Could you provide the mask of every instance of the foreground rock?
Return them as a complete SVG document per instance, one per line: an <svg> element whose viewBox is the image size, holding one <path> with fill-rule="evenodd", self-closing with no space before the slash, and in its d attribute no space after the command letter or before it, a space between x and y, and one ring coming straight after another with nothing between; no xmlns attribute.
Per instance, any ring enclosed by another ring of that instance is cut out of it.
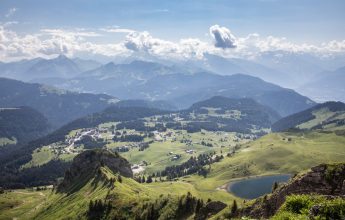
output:
<svg viewBox="0 0 345 220"><path fill-rule="evenodd" d="M99 169L101 167L107 167L114 173L118 173L123 176L132 178L133 174L129 162L118 154L117 153L113 153L107 150L102 150L99 149L95 150L89 150L82 153L76 156L73 160L73 162L69 170L66 171L64 179L62 183L58 187L58 192L66 192L72 190L73 186L80 185L84 182L95 176L95 174Z"/></svg>
<svg viewBox="0 0 345 220"><path fill-rule="evenodd" d="M239 210L233 216L249 216L255 218L268 218L274 215L284 202L287 196L293 194L315 194L331 196L341 196L345 195L345 164L338 164L328 165L324 164L311 168L311 170L304 174L296 176L286 184L283 185L275 191L272 195L257 199L253 205L244 208Z"/></svg>

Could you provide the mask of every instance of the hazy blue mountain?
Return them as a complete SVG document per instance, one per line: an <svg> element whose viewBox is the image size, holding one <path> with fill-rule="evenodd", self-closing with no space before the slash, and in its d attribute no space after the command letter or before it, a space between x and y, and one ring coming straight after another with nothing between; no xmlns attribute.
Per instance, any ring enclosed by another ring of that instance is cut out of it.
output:
<svg viewBox="0 0 345 220"><path fill-rule="evenodd" d="M57 77L58 78L71 78L75 76L79 73L81 72L81 71L76 63L75 63L70 59L63 55L61 55L56 58L47 60L45 59L40 61L35 64L24 73L22 77L29 80L43 78Z"/></svg>
<svg viewBox="0 0 345 220"><path fill-rule="evenodd" d="M270 51L261 53L259 54L261 55L255 58L255 61L265 66L276 70L282 73L282 76L288 77L288 78L292 79L292 83L290 82L283 85L292 88L296 88L303 84L307 82L312 78L318 73L325 70L317 58L309 54L303 53L297 53L285 51Z"/></svg>
<svg viewBox="0 0 345 220"><path fill-rule="evenodd" d="M179 108L185 108L198 101L204 100L214 96L222 96L234 98L251 98L262 104L270 107L276 111L281 115L284 116L303 110L312 106L315 104L312 100L299 94L292 90L283 88L255 77L239 74L228 76L223 76L207 73L198 73L193 75L183 74L174 74L163 76L159 76L136 88L138 92L128 93L126 94L135 95L140 91L140 94L147 98L153 97L160 99L171 101Z"/></svg>
<svg viewBox="0 0 345 220"><path fill-rule="evenodd" d="M293 83L293 80L286 74L278 70L271 68L265 66L254 61L236 58L225 58L220 56L209 54L204 54L204 60L194 63L194 65L200 66L207 70L223 75L229 75L241 73L253 76L258 77L266 81L274 83L283 86L289 85Z"/></svg>
<svg viewBox="0 0 345 220"><path fill-rule="evenodd" d="M36 58L31 60L23 60L15 62L4 63L0 63L0 76L14 79L26 81L40 82L53 82L56 80L64 81L64 79L74 77L80 73L92 69L99 67L101 64L95 61L91 60L85 60L78 58L71 59L63 55L58 56L58 57L51 59Z"/></svg>
<svg viewBox="0 0 345 220"><path fill-rule="evenodd" d="M20 81L3 78L0 78L0 107L6 107L29 106L41 112L49 121L54 127L60 126L63 124L80 117L91 113L100 111L118 101L117 99L112 96L70 92L38 84L25 83Z"/></svg>
<svg viewBox="0 0 345 220"><path fill-rule="evenodd" d="M137 60L127 64L116 64L111 62L92 70L81 73L76 77L70 80L65 80L55 83L52 81L46 83L57 87L71 90L98 93L114 94L131 92L136 87L147 82L148 80L157 76L175 73L181 71L180 68L167 66L157 63L145 61L139 61ZM141 97L139 93L136 97L125 95L121 97L124 99L138 99Z"/></svg>
<svg viewBox="0 0 345 220"><path fill-rule="evenodd" d="M328 71L320 73L314 78L304 85L299 88L298 87L298 91L314 99L314 100L322 102L331 100L338 101L345 101L345 66L334 71Z"/></svg>
<svg viewBox="0 0 345 220"><path fill-rule="evenodd" d="M98 61L88 59L88 60L83 59L76 57L78 58L73 58L72 60L78 67L82 72L98 68L99 67L103 64L99 62L96 62Z"/></svg>
<svg viewBox="0 0 345 220"><path fill-rule="evenodd" d="M177 110L177 108L175 106L168 102L163 100L157 100L153 101L147 100L122 100L118 102L117 101L116 106L123 107L138 107L151 108L155 109L168 110L172 111L173 110Z"/></svg>
<svg viewBox="0 0 345 220"><path fill-rule="evenodd" d="M243 120L242 123L246 123L246 120L258 122L258 121L262 122L264 120L268 120L264 123L272 123L280 119L281 117L277 112L266 106L260 104L252 99L248 98L243 98L237 99L220 96L215 96L211 98L203 101L201 101L196 103L192 105L189 109L189 111L200 111L206 108L210 108L217 109L216 112L225 114L228 111L237 111L241 112L240 118Z"/></svg>
<svg viewBox="0 0 345 220"><path fill-rule="evenodd" d="M36 58L34 59L28 60L24 60L13 62L1 63L0 66L0 76L3 77L15 79L19 79L22 78L23 73L24 73L34 65L39 62L43 60L42 58Z"/></svg>
<svg viewBox="0 0 345 220"><path fill-rule="evenodd" d="M179 66L168 66L157 63L144 61L134 61L128 64L119 64L109 63L93 70L82 73L70 80L54 84L53 85L61 88L85 92L102 93L113 95L122 99L166 100L172 103L179 108L187 108L194 103L218 95L235 98L239 98L250 97L262 104L269 106L283 116L303 110L311 106L315 103L307 98L302 96L295 92L264 81L255 77L240 74L227 76L205 72L194 73L188 71L184 72Z"/></svg>

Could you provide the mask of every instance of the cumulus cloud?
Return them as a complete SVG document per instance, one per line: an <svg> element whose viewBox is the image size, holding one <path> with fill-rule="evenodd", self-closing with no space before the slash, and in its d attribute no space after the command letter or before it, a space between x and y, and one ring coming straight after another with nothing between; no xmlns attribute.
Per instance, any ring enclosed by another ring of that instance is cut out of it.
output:
<svg viewBox="0 0 345 220"><path fill-rule="evenodd" d="M235 48L236 46L236 39L229 29L225 27L222 27L218 25L214 25L210 27L209 31L214 40L214 45L215 47L224 49L229 48Z"/></svg>
<svg viewBox="0 0 345 220"><path fill-rule="evenodd" d="M339 53L345 53L345 40L341 41L332 41L323 43L318 45L308 44L297 44L292 42L285 38L281 38L272 36L263 37L256 33L250 34L248 36L235 38L228 29L215 25L210 28L211 36L215 42L213 43L195 38L187 38L176 41L172 41L160 39L153 36L147 31L140 32L128 29L121 29L117 27L113 27L114 30L109 32L106 36L107 40L112 33L126 33L124 39L117 42L111 42L105 43L101 41L105 33L99 30L93 30L76 28L67 30L65 29L43 29L36 33L22 35L14 31L10 30L11 26L0 22L0 61L10 61L38 57L51 58L58 54L64 54L71 56L83 54L86 55L100 55L109 57L116 56L128 56L134 53L140 53L140 55L151 55L166 59L186 60L187 59L203 59L205 53L214 54L225 57L254 58L263 52L279 50L293 52L301 52L321 55ZM230 51L224 48L232 48Z"/></svg>
<svg viewBox="0 0 345 220"><path fill-rule="evenodd" d="M101 34L94 32L81 29L70 30L56 29L43 29L38 33L34 34L18 35L16 32L9 30L4 26L0 26L0 60L5 61L10 61L24 59L28 59L36 57L41 57L48 58L53 57L57 54L65 54L71 56L77 53L99 54L106 56L113 56L126 53L126 48L121 44L98 44L88 40L90 38L103 36Z"/></svg>
<svg viewBox="0 0 345 220"><path fill-rule="evenodd" d="M154 47L155 45L159 45L160 43L149 34L149 33L145 31L143 32L134 32L127 35L124 44L127 49L135 51L148 51Z"/></svg>
<svg viewBox="0 0 345 220"><path fill-rule="evenodd" d="M166 58L180 59L193 58L202 59L204 52L209 52L213 49L209 43L201 41L201 40L194 38L181 39L179 42L175 42L164 40L158 38L154 38L149 32L146 31L142 32L133 32L128 34L123 44L129 50L135 52L142 52L161 57Z"/></svg>

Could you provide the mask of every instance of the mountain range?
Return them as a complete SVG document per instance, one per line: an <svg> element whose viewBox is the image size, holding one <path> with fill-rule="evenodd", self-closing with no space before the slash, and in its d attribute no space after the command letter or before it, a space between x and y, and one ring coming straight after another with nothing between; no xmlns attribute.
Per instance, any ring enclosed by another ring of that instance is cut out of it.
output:
<svg viewBox="0 0 345 220"><path fill-rule="evenodd" d="M301 93L306 95L316 101L323 102L330 100L334 100L345 101L345 85L344 87L345 81L345 66L332 71L325 71L320 73L313 78L307 83L297 89L297 91Z"/></svg>
<svg viewBox="0 0 345 220"><path fill-rule="evenodd" d="M172 74L184 76L195 75L199 73L214 73L218 75L227 76L237 74L244 74L260 78L264 81L288 88L295 89L305 95L317 101L328 101L337 100L344 101L340 93L343 92L341 84L343 80L343 68L339 68L344 65L340 56L322 58L308 54L282 51L261 52L257 57L247 58L228 58L213 54L205 53L201 59L170 60L157 58L153 56L149 57L116 57L114 61L105 64L92 60L86 60L78 58L69 58L63 55L50 59L39 58L8 63L0 63L0 76L20 80L52 85L60 88L82 92L105 93L124 99L146 99L151 100L172 99L169 94L179 89L179 85L174 84L172 88L166 88L165 90L155 91L156 77L160 80ZM176 105L180 108L186 108L198 99L186 104Z"/></svg>
<svg viewBox="0 0 345 220"><path fill-rule="evenodd" d="M241 74L229 75L220 75L209 72L184 73L181 69L174 66L168 66L156 63L140 61L134 61L128 64L119 64L109 63L93 70L87 71L72 79L65 80L61 83L54 83L53 85L60 88L97 93L103 93L112 95L122 99L164 100L168 101L180 109L187 108L194 103L217 95L235 98L249 97L257 101L274 109L283 116L294 113L307 108L313 105L313 101L305 97L301 96L292 90L286 89L264 81L255 77ZM285 105L290 99L296 101L294 105Z"/></svg>
<svg viewBox="0 0 345 220"><path fill-rule="evenodd" d="M21 106L28 106L38 111L43 114L54 128L58 127L70 121L85 115L102 110L111 105L116 103L118 99L111 96L102 94L98 95L94 94L71 92L35 83L26 83L12 79L0 78L0 106L3 108L11 108Z"/></svg>

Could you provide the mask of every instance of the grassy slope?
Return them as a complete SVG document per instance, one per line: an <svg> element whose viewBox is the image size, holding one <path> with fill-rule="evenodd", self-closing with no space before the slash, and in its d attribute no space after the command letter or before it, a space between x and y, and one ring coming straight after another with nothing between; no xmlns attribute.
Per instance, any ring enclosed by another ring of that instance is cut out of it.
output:
<svg viewBox="0 0 345 220"><path fill-rule="evenodd" d="M135 211L139 209L142 204L149 201L153 202L161 197L161 195L170 196L173 201L176 200L177 196L184 195L189 191L191 191L193 195L198 195L196 191L190 186L186 188L187 184L176 183L166 183L170 185L168 188L162 187L155 188L148 184L140 184L132 179L122 177L122 184L118 180L112 185L104 184L104 180L98 181L97 177L87 182L81 189L69 195L58 193L50 194L49 201L35 218L40 220L49 219L86 219L86 213L90 200L102 199L103 200L108 196L112 202L112 206L116 207L115 212L120 212L122 215L130 212L129 210ZM118 178L108 168L102 168L102 172L107 176L107 179ZM161 214L167 214L172 210L166 210ZM128 214L127 218L132 218L132 214Z"/></svg>
<svg viewBox="0 0 345 220"><path fill-rule="evenodd" d="M265 136L255 141L245 145L240 152L236 154L232 157L226 158L221 162L213 164L211 168L211 173L205 178L193 175L192 177L181 179L190 182L199 193L206 193L213 194L218 191L219 195L215 197L221 200L226 199L225 202L229 202L228 197L224 196L216 188L221 186L236 178L238 178L255 175L264 175L282 173L296 173L321 163L340 162L344 162L345 154L345 136L338 136L333 133L328 134L316 132L311 132L303 135L296 133L273 133ZM291 138L290 142L287 138Z"/></svg>
<svg viewBox="0 0 345 220"><path fill-rule="evenodd" d="M41 210L43 206L48 200L51 190L38 191L26 190L16 190L14 191L8 191L5 193L0 195L0 219L5 220L11 220L17 218L23 220L27 219L31 219Z"/></svg>
<svg viewBox="0 0 345 220"><path fill-rule="evenodd" d="M127 199L116 200L118 207L124 207L135 202L158 198L160 194L180 195L185 194L189 191L194 195L205 200L209 198L213 200L219 200L231 204L235 197L221 189L216 189L234 179L254 175L264 175L276 173L296 173L321 163L337 162L344 162L345 154L345 136L338 136L333 133L323 133L314 131L306 133L273 133L265 136L253 142L243 145L240 152L231 157L227 157L222 161L211 166L211 171L207 178L195 175L185 177L175 182L156 182L149 184L139 184L133 180L129 179L123 178L123 183L116 182L114 190L111 192L116 194L118 198L125 198ZM100 198L104 198L110 189L102 185L92 186L91 181L79 191L69 196L58 194L48 195L49 193L43 192L45 196L49 198L49 203L44 205L45 211L38 215L38 219L44 219L74 217L86 211L90 199L94 200ZM6 199L1 198L1 218L19 216L27 210L23 204L16 209L3 208L8 207L15 201L19 202L25 200L25 194L21 194L17 191L7 194L10 197ZM33 192L28 201L33 204L28 207L34 207L42 203L42 197L40 197L39 192ZM110 172L104 171L111 177Z"/></svg>
<svg viewBox="0 0 345 220"><path fill-rule="evenodd" d="M313 111L312 113L315 117L315 118L311 120L301 124L297 126L298 128L303 129L310 129L315 126L322 123L323 122L331 118L337 114L338 113L334 112L331 111L327 108L324 108L320 109L316 110L318 111Z"/></svg>
<svg viewBox="0 0 345 220"><path fill-rule="evenodd" d="M39 166L47 163L53 159L54 157L54 155L51 149L48 148L48 146L44 146L44 147L36 149L32 154L32 160L22 166L22 168L27 168Z"/></svg>
<svg viewBox="0 0 345 220"><path fill-rule="evenodd" d="M345 217L344 208L345 210L345 199L343 198L326 199L324 196L314 195L291 195L287 197L285 202L275 215L271 218L274 220L294 219L298 220L298 219L302 220L310 218L309 211L313 206L317 206L321 207L319 214L313 218L318 219L344 219ZM332 217L329 215L333 215Z"/></svg>

